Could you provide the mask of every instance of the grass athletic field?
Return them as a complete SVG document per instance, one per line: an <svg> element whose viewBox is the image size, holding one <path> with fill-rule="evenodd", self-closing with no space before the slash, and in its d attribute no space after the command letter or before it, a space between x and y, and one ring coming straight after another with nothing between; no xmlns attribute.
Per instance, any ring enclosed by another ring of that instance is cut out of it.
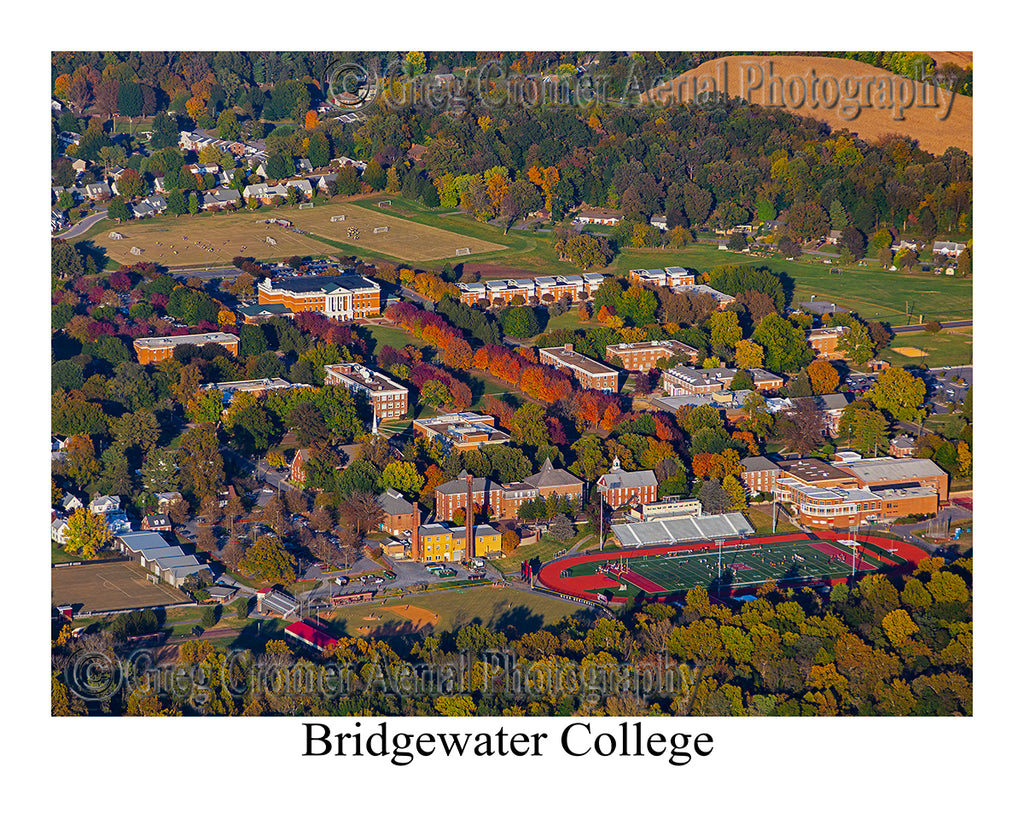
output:
<svg viewBox="0 0 1024 819"><path fill-rule="evenodd" d="M857 574L888 570L910 561L915 563L925 553L907 544L874 536L857 538L856 544L841 533L825 533L815 536L802 534L723 541L721 547L712 541L646 549L607 551L587 556L556 560L542 567L538 578L543 585L557 592L597 600L600 595L614 602L623 602L641 593L650 598L667 599L684 595L686 591L699 586L707 587L723 598L742 589L752 589L772 579L782 585L799 585L836 581Z"/></svg>
<svg viewBox="0 0 1024 819"><path fill-rule="evenodd" d="M188 601L186 595L166 584L155 585L150 579L152 575L135 562L119 562L95 563L51 569L51 600L54 605L70 604L78 611L101 611L165 605Z"/></svg>
<svg viewBox="0 0 1024 819"><path fill-rule="evenodd" d="M329 203L306 209L264 207L258 210L176 217L166 214L142 221L131 220L121 225L105 219L88 233L94 245L117 263L131 264L148 260L168 267L230 264L235 256L250 256L261 260L278 259L294 255L324 256L342 251L364 256L374 254L401 261L420 262L451 258L464 261L480 254L506 250L506 245L388 214L384 209L362 207L353 203ZM304 234L264 221L275 218L291 221ZM456 257L456 250L469 247L470 255ZM345 216L345 221L331 222L331 216ZM124 239L110 239L110 232L120 233ZM377 227L388 227L387 232L373 233ZM131 254L132 246L142 250L140 255ZM272 238L277 244L268 244L267 237ZM349 229L357 230L357 234L349 235Z"/></svg>
<svg viewBox="0 0 1024 819"><path fill-rule="evenodd" d="M372 252L414 262L451 258L456 258L456 250L469 247L470 255L457 258L464 260L475 254L504 250L507 246L476 237L435 227L389 214L385 208L370 209L353 204L332 204L301 210L295 209L287 216L297 227L309 233L332 241L354 245ZM345 216L345 220L332 222L331 217ZM377 233L375 229L385 227L389 230ZM359 233L354 236L348 233L353 230Z"/></svg>

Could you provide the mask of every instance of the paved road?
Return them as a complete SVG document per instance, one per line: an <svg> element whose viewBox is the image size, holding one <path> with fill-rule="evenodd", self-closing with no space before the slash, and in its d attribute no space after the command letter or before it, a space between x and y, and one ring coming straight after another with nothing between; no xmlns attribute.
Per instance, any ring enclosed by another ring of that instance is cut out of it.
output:
<svg viewBox="0 0 1024 819"><path fill-rule="evenodd" d="M890 327L891 331L895 334L918 332L925 330L926 324L915 324L902 326ZM957 321L943 322L939 324L943 329L972 327L973 323L972 320L959 320Z"/></svg>
<svg viewBox="0 0 1024 819"><path fill-rule="evenodd" d="M95 224L106 217L108 211L104 210L90 215L63 233L57 235L53 238L68 239L72 239L83 234L87 231Z"/></svg>
<svg viewBox="0 0 1024 819"><path fill-rule="evenodd" d="M240 275L243 271L233 266L209 268L179 268L168 269L168 274L175 278L179 278L184 279L194 277L201 279L210 279L214 278L223 279L232 279Z"/></svg>

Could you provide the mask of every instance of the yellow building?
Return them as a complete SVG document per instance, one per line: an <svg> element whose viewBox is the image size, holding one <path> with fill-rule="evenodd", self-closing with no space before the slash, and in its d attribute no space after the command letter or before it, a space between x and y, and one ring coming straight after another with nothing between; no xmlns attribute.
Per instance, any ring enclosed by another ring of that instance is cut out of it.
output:
<svg viewBox="0 0 1024 819"><path fill-rule="evenodd" d="M501 550L501 533L486 524L473 527L473 547L467 555L466 545L466 527L449 527L435 523L418 527L415 533L412 551L412 560L429 562L456 561Z"/></svg>

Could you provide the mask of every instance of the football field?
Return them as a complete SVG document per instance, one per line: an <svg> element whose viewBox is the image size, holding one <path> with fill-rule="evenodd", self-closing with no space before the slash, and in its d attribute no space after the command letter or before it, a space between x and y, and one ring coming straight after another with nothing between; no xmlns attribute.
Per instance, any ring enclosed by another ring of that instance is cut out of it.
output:
<svg viewBox="0 0 1024 819"><path fill-rule="evenodd" d="M649 596L668 598L680 596L692 588L704 587L726 596L745 588L752 589L771 580L783 585L802 585L824 583L893 567L905 561L893 548L869 542L865 539L822 538L802 534L715 542L684 543L676 546L609 551L555 560L541 568L539 578L542 584L560 593L609 600L626 600L642 592Z"/></svg>

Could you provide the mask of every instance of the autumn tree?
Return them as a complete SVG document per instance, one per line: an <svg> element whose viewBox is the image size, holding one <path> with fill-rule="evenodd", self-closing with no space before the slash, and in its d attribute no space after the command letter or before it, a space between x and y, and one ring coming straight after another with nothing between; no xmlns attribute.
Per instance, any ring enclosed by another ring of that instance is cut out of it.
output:
<svg viewBox="0 0 1024 819"><path fill-rule="evenodd" d="M245 550L245 555L239 565L241 571L261 582L280 583L292 583L296 577L296 562L276 536L266 535L259 538Z"/></svg>
<svg viewBox="0 0 1024 819"><path fill-rule="evenodd" d="M79 507L69 516L67 528L67 539L63 549L69 553L79 555L86 560L92 560L96 558L99 552L108 546L112 539L104 516L93 512L84 507Z"/></svg>
<svg viewBox="0 0 1024 819"><path fill-rule="evenodd" d="M819 359L812 362L807 368L807 373L811 383L812 390L815 395L824 395L834 393L839 385L839 375L835 368L827 361Z"/></svg>
<svg viewBox="0 0 1024 819"><path fill-rule="evenodd" d="M922 418L924 414L922 407L926 392L926 386L923 380L900 367L890 367L879 374L875 386L864 395L879 409L898 420L905 421L916 421Z"/></svg>

